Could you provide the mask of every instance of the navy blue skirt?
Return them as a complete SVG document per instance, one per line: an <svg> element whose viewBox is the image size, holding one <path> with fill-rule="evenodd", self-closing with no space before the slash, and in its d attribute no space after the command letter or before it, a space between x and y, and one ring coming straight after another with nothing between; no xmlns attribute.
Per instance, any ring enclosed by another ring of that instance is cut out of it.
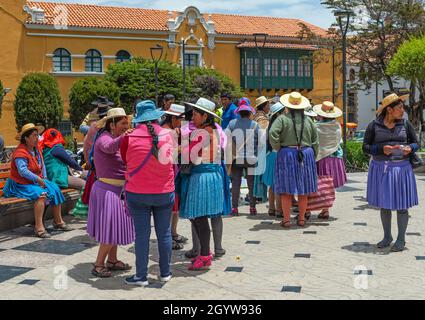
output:
<svg viewBox="0 0 425 320"><path fill-rule="evenodd" d="M394 210L405 210L414 206L418 205L418 196L415 176L409 160L399 162L383 161L379 161L371 160L369 167L367 189L367 200L370 205L379 208Z"/></svg>
<svg viewBox="0 0 425 320"><path fill-rule="evenodd" d="M284 148L280 149L277 156L275 177L274 184L274 192L279 194L306 195L317 192L317 172L314 152L311 147L304 147L302 150L304 157L303 162L298 162L298 150L295 148Z"/></svg>

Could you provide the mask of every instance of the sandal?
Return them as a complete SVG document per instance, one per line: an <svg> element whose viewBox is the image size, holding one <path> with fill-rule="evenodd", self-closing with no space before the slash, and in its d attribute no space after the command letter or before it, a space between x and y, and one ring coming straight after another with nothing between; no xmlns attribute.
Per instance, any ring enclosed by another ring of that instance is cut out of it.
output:
<svg viewBox="0 0 425 320"><path fill-rule="evenodd" d="M94 267L91 272L92 274L93 275L100 278L108 278L112 276L112 274L109 270L109 269L104 266L98 266L94 265ZM98 268L101 268L99 271Z"/></svg>
<svg viewBox="0 0 425 320"><path fill-rule="evenodd" d="M290 228L291 224L290 220L286 221L281 221L280 224L283 228L288 229Z"/></svg>
<svg viewBox="0 0 425 320"><path fill-rule="evenodd" d="M199 254L198 252L193 250L192 248L191 250L190 250L185 253L185 257L189 259L196 258Z"/></svg>
<svg viewBox="0 0 425 320"><path fill-rule="evenodd" d="M181 243L179 243L174 240L172 242L172 250L180 250L184 248L184 245Z"/></svg>
<svg viewBox="0 0 425 320"><path fill-rule="evenodd" d="M112 262L108 260L106 263L106 265L109 270L120 271L127 271L131 269L132 268L130 265L119 260L115 261L117 262Z"/></svg>
<svg viewBox="0 0 425 320"><path fill-rule="evenodd" d="M75 230L69 226L64 222L61 224L56 224L54 221L52 224L54 229L56 230L60 230L66 232L71 231Z"/></svg>
<svg viewBox="0 0 425 320"><path fill-rule="evenodd" d="M305 220L300 219L300 220L297 221L297 225L301 227L304 227L305 225Z"/></svg>
<svg viewBox="0 0 425 320"><path fill-rule="evenodd" d="M271 216L276 216L276 211L273 209L269 209L268 211L268 215Z"/></svg>
<svg viewBox="0 0 425 320"><path fill-rule="evenodd" d="M320 219L325 219L325 220L329 219L329 211L327 210L323 211L318 215L319 220Z"/></svg>
<svg viewBox="0 0 425 320"><path fill-rule="evenodd" d="M178 243L187 243L188 241L189 240L185 237L181 235L177 234L178 235L173 235L172 237L173 241L177 242Z"/></svg>
<svg viewBox="0 0 425 320"><path fill-rule="evenodd" d="M39 238L45 239L47 238L51 238L51 236L45 229L41 230L38 230L38 231L34 229L35 236Z"/></svg>
<svg viewBox="0 0 425 320"><path fill-rule="evenodd" d="M276 212L276 217L278 218L282 218L283 216L283 212Z"/></svg>

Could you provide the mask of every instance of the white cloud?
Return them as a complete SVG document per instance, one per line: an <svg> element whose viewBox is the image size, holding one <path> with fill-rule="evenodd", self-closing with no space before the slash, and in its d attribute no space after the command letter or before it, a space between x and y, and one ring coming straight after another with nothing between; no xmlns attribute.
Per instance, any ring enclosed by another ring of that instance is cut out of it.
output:
<svg viewBox="0 0 425 320"><path fill-rule="evenodd" d="M334 18L331 12L320 5L320 0L267 0L263 1L253 0L216 0L212 1L200 0L103 0L42 0L49 2L79 3L84 4L94 4L116 6L136 7L157 9L170 10L182 10L188 6L196 6L201 12L264 16L288 18L297 18L324 28L328 28L332 23Z"/></svg>

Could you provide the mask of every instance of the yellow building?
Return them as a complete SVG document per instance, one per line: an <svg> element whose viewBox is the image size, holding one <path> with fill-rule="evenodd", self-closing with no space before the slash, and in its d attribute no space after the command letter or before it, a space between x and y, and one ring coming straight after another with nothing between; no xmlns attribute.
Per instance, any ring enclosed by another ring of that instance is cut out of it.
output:
<svg viewBox="0 0 425 320"><path fill-rule="evenodd" d="M151 57L150 48L160 44L164 49L164 58L179 64L184 60L186 66L196 65L216 69L229 76L244 89L250 98L257 98L260 85L263 94L270 97L294 90L300 90L315 103L327 99L332 99L332 65L330 60L315 64L305 58L315 52L324 55L330 54L299 39L300 21L308 26L318 35L325 36L326 30L302 21L294 19L201 13L196 7L188 7L182 12L159 10L41 2L18 0L0 0L0 29L2 33L0 47L0 77L4 86L13 90L3 98L3 116L0 120L0 132L5 138L7 145L13 145L16 132L13 110L13 101L17 86L24 75L31 72L48 72L57 79L67 111L69 90L75 81L88 76L102 77L109 64L125 60L133 56ZM259 71L260 60L254 40L261 48L262 67ZM338 72L337 80L340 84L341 77ZM266 43L262 34L267 33Z"/></svg>

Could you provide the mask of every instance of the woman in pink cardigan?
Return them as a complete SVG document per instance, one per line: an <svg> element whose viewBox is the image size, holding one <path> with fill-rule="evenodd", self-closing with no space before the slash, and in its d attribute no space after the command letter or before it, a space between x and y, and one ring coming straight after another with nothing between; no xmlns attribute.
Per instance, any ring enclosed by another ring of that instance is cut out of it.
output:
<svg viewBox="0 0 425 320"><path fill-rule="evenodd" d="M161 128L158 122L164 112L157 109L151 100L139 102L136 107L136 115L133 122L136 126L133 132L124 137L121 147L121 156L127 166L125 191L128 209L133 218L136 235L135 245L136 261L136 274L125 279L125 283L130 285L147 286L149 283L147 278L149 254L149 245L151 229L151 216L153 216L155 229L158 240L160 274L159 279L164 282L171 280L170 264L172 252L171 217L175 196L173 160L174 141L170 130Z"/></svg>

